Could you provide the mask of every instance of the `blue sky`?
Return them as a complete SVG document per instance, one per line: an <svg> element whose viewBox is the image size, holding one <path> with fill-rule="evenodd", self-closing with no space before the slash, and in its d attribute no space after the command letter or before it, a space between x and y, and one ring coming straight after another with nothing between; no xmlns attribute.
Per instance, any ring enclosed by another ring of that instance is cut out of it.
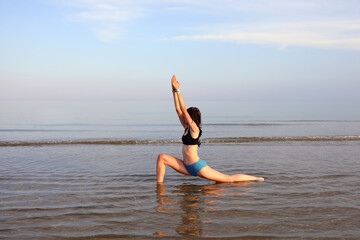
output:
<svg viewBox="0 0 360 240"><path fill-rule="evenodd" d="M319 0L315 1L257 0L251 1L217 0L56 0L19 0L0 2L0 100L152 100L169 99L171 75L176 73L185 97L200 100L279 101L360 101L360 1L345 1Z"/></svg>

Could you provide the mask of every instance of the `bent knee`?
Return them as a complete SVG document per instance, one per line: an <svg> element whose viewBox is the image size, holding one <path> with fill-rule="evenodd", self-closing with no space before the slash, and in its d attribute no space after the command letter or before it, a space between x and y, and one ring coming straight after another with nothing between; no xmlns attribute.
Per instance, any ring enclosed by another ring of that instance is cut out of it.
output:
<svg viewBox="0 0 360 240"><path fill-rule="evenodd" d="M159 154L157 160L159 162L165 163L166 155L167 154Z"/></svg>

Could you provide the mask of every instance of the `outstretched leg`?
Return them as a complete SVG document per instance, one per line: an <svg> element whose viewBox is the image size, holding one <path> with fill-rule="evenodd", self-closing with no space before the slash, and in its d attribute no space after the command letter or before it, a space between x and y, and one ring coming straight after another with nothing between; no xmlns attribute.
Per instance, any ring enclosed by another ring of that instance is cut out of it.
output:
<svg viewBox="0 0 360 240"><path fill-rule="evenodd" d="M159 154L157 160L157 181L158 183L162 183L164 179L166 169L166 165L170 166L171 167L178 172L183 174L186 175L190 175L186 169L182 160L174 157L170 155L164 154Z"/></svg>
<svg viewBox="0 0 360 240"><path fill-rule="evenodd" d="M201 177L218 182L224 182L229 183L233 182L246 181L264 181L264 178L251 176L249 175L242 174L228 175L224 174L213 169L207 165L199 171L198 175Z"/></svg>

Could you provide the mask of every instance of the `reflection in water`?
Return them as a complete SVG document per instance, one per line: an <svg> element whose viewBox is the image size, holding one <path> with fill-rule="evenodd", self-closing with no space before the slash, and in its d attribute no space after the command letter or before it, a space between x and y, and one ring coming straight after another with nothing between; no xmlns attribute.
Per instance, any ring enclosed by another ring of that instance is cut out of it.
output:
<svg viewBox="0 0 360 240"><path fill-rule="evenodd" d="M202 191L195 185L180 185L175 187L178 190L174 190L173 193L182 194L182 198L179 203L182 211L181 217L182 217L181 223L177 226L176 231L179 234L183 236L200 236L202 233L201 223L199 214L201 210L202 205L202 198L201 200Z"/></svg>
<svg viewBox="0 0 360 240"><path fill-rule="evenodd" d="M225 196L236 196L245 194L250 189L243 187L253 182L241 182L237 183L228 184L222 183L223 184L200 185L179 185L174 187L170 194L167 194L165 188L167 187L163 184L158 184L156 189L157 197L157 202L156 211L159 213L170 213L182 216L181 220L175 229L178 234L184 236L200 236L203 234L202 229L202 224L209 223L201 220L201 213L203 212L214 211L218 209L217 205L218 197ZM155 235L169 235L168 233L160 232L156 232Z"/></svg>

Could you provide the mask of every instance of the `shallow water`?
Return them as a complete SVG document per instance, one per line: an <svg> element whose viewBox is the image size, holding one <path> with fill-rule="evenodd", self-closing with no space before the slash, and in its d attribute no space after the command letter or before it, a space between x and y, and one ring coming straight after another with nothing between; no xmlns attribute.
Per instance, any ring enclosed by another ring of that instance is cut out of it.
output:
<svg viewBox="0 0 360 240"><path fill-rule="evenodd" d="M91 146L87 145L32 147L0 147L0 153L2 157L0 211L0 237L14 239L53 238L75 238L94 239L102 237L113 238L153 238L159 235L174 238L184 236L244 238L262 239L305 238L357 239L360 234L360 168L358 162L359 142L322 142L315 146L306 142L287 143L283 142L260 144L209 144L202 147L201 154L211 167L230 174L239 172L266 177L266 182L229 184L215 184L208 180L180 175L171 169L167 169L164 185L156 185L155 162L157 153L164 152L179 156L179 145L161 145Z"/></svg>
<svg viewBox="0 0 360 240"><path fill-rule="evenodd" d="M277 121L275 116L263 117L256 115L245 117L237 112L229 112L221 118L210 113L206 124L204 119L204 138L198 154L212 167L227 174L242 173L264 177L266 182L227 184L216 184L205 179L183 176L168 167L163 185L156 184L155 168L157 155L164 152L181 158L181 144L179 140L182 132L173 116L173 109L158 112L155 117L144 110L135 110L128 106L130 113L138 117L132 124L130 116L118 116L113 111L116 105L110 105L108 110L104 109L104 104L89 107L94 113L78 108L82 104L67 106L63 104L46 108L42 105L36 105L30 110L41 114L23 119L19 117L28 115L13 108L0 122L0 239L155 239L159 238L170 239L187 237L230 239L358 239L360 235L360 122L354 118L336 120L324 117L320 120L285 117ZM58 119L59 113L69 113ZM74 114L74 108L80 111L79 115ZM94 114L102 111L102 115Z"/></svg>

